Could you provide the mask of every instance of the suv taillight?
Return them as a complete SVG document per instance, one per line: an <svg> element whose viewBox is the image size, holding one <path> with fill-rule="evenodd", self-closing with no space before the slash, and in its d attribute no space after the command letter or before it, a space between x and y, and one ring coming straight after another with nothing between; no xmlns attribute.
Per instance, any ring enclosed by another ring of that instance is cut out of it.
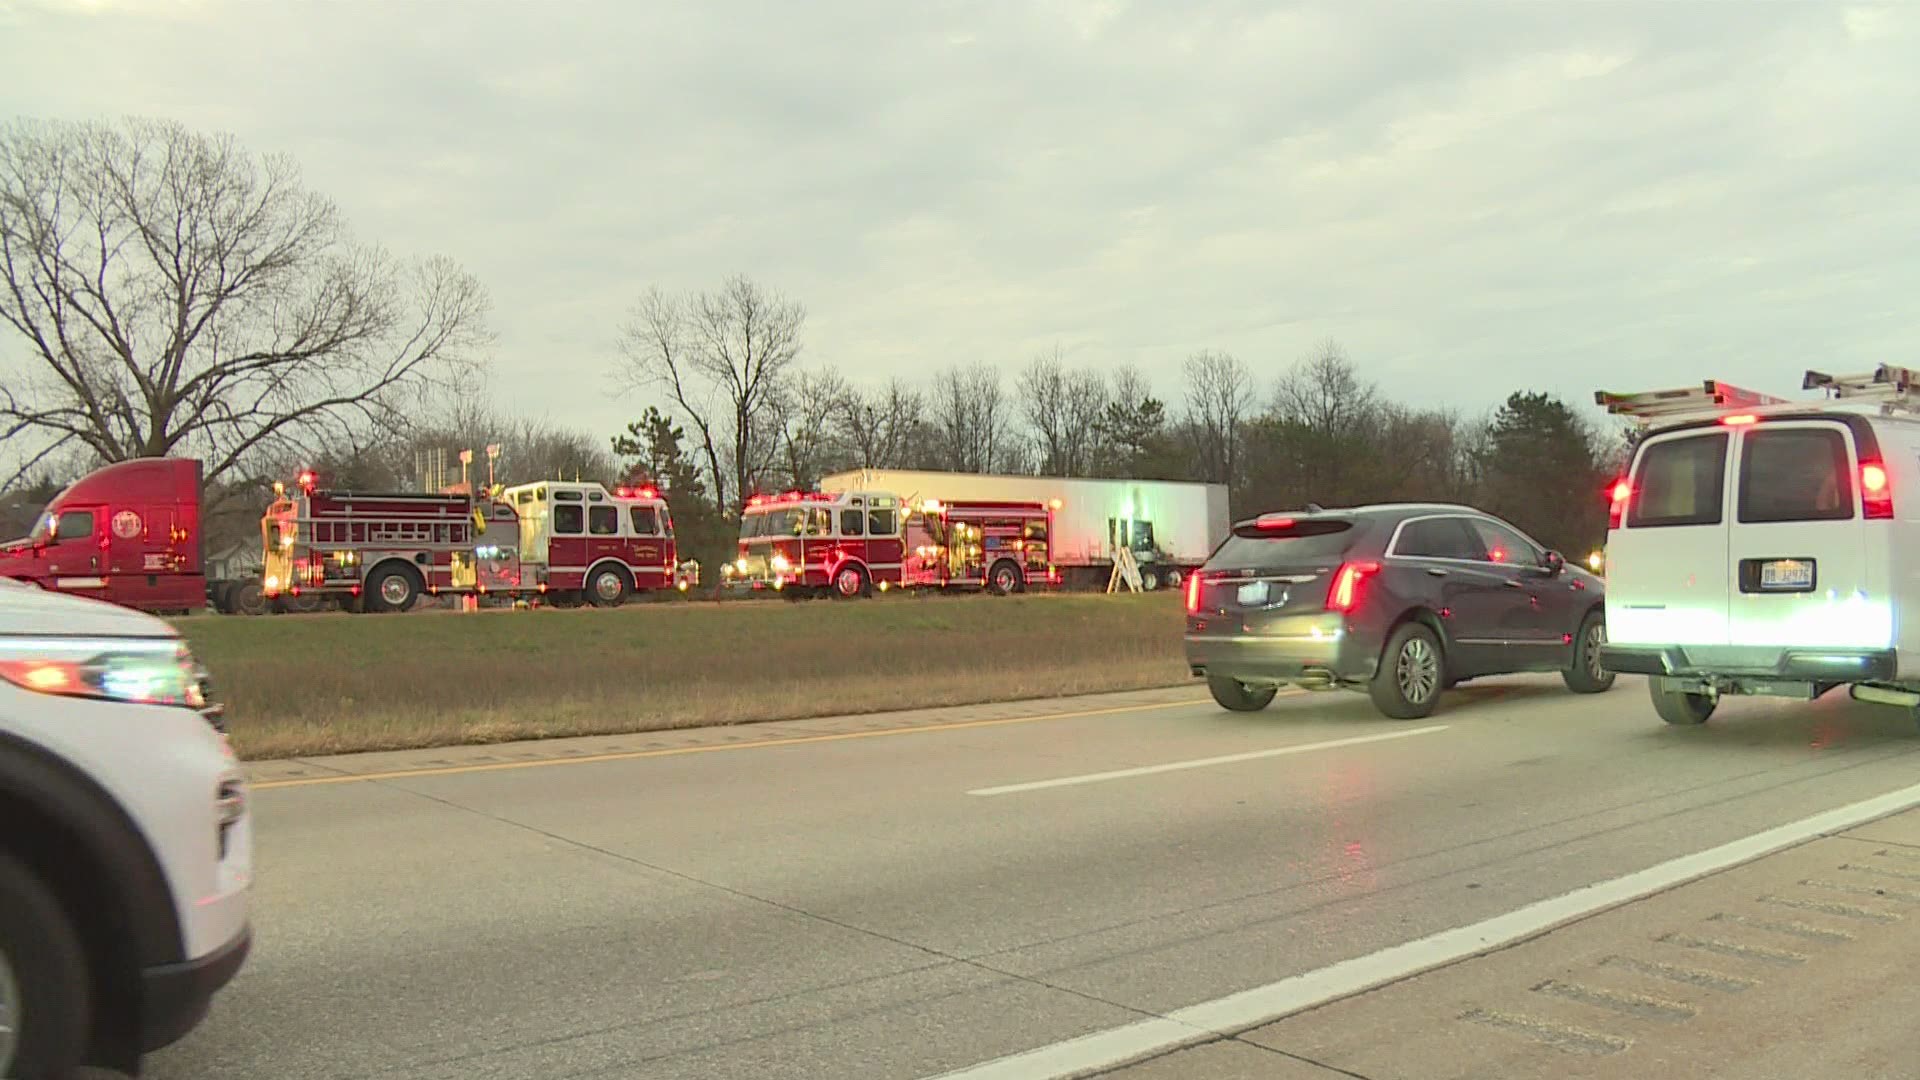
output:
<svg viewBox="0 0 1920 1080"><path fill-rule="evenodd" d="M1189 575L1186 583L1185 602L1186 611L1190 614L1197 613L1200 608L1200 602L1203 585L1203 578L1199 572L1195 571Z"/></svg>
<svg viewBox="0 0 1920 1080"><path fill-rule="evenodd" d="M1894 518L1893 498L1890 477L1883 463L1876 460L1866 460L1861 462L1859 475L1862 494L1863 517L1868 520L1889 520Z"/></svg>
<svg viewBox="0 0 1920 1080"><path fill-rule="evenodd" d="M1624 514L1632 493L1631 485L1627 479L1621 478L1610 488L1609 521L1609 529L1617 529L1622 525Z"/></svg>
<svg viewBox="0 0 1920 1080"><path fill-rule="evenodd" d="M1370 562L1348 562L1341 565L1330 586L1326 606L1328 611L1343 612L1352 611L1359 601L1361 583L1366 576L1379 570L1379 564Z"/></svg>

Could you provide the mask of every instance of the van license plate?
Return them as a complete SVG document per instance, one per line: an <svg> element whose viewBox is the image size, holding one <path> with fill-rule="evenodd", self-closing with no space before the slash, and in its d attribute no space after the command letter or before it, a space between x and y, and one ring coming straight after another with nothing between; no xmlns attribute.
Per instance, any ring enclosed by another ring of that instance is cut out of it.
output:
<svg viewBox="0 0 1920 1080"><path fill-rule="evenodd" d="M1811 588L1814 582L1814 567L1812 563L1793 559L1763 561L1760 568L1760 585L1763 590L1805 590Z"/></svg>
<svg viewBox="0 0 1920 1080"><path fill-rule="evenodd" d="M1240 586L1237 593L1237 603L1242 607L1263 607L1268 603L1269 591L1268 582L1255 582L1246 584Z"/></svg>

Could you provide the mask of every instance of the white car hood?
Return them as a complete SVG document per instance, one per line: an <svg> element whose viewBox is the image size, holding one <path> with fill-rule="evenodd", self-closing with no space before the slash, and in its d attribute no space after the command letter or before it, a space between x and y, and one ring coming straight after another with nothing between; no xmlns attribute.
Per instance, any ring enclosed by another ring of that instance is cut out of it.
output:
<svg viewBox="0 0 1920 1080"><path fill-rule="evenodd" d="M176 631L164 621L141 612L108 603L45 590L0 577L0 635L73 635L123 637L177 637Z"/></svg>

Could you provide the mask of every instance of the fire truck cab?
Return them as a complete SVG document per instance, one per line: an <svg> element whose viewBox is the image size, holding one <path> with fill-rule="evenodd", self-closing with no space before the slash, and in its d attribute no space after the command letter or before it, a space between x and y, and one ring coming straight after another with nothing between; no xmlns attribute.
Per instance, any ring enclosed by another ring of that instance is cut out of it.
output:
<svg viewBox="0 0 1920 1080"><path fill-rule="evenodd" d="M618 606L635 592L674 588L684 592L696 583L694 566L679 564L668 505L653 488L619 488L611 492L598 483L545 481L506 488L501 497L518 515L518 541L523 569L546 593L565 603L577 598L596 606Z"/></svg>
<svg viewBox="0 0 1920 1080"><path fill-rule="evenodd" d="M743 512L737 560L722 572L732 585L755 590L772 589L794 597L824 594L850 599L893 588L978 588L1004 594L1025 590L1031 584L1057 580L1050 549L1050 511L1040 503L924 503L916 508L894 494L867 491L797 493L752 498Z"/></svg>

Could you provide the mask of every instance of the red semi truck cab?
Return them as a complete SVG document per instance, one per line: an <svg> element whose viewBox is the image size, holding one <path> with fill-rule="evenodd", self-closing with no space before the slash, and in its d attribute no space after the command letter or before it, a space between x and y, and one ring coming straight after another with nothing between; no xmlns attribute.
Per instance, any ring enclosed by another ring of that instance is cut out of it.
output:
<svg viewBox="0 0 1920 1080"><path fill-rule="evenodd" d="M206 604L201 528L201 465L196 459L144 458L104 466L73 483L50 501L28 538L0 545L0 576L152 612L189 612Z"/></svg>

